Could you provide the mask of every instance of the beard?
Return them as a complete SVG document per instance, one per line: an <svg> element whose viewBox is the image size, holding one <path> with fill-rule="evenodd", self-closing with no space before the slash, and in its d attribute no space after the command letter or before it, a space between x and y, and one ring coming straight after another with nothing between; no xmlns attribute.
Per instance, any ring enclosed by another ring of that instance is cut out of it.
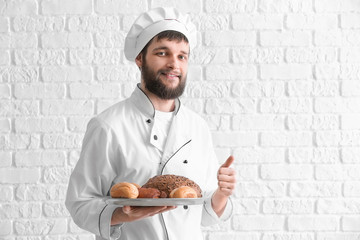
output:
<svg viewBox="0 0 360 240"><path fill-rule="evenodd" d="M179 81L178 85L176 87L172 88L167 86L161 81L160 76L165 73L171 72L171 69L161 69L157 72L153 71L146 63L147 62L143 61L141 73L142 73L142 77L145 83L145 85L146 89L157 96L161 99L167 100L174 99L180 97L183 93L185 88L187 75L178 75Z"/></svg>

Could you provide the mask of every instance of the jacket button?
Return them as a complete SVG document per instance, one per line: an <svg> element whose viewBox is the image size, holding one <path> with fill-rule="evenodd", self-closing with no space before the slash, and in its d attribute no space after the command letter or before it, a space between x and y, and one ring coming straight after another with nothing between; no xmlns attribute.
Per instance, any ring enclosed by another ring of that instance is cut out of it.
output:
<svg viewBox="0 0 360 240"><path fill-rule="evenodd" d="M188 160L184 160L183 163L186 164L188 163Z"/></svg>
<svg viewBox="0 0 360 240"><path fill-rule="evenodd" d="M153 136L154 140L157 140L158 139L157 135L155 135Z"/></svg>
<svg viewBox="0 0 360 240"><path fill-rule="evenodd" d="M186 210L189 208L187 207L189 206L185 205L182 207Z"/></svg>
<svg viewBox="0 0 360 240"><path fill-rule="evenodd" d="M147 123L151 123L151 119L147 119L146 121Z"/></svg>

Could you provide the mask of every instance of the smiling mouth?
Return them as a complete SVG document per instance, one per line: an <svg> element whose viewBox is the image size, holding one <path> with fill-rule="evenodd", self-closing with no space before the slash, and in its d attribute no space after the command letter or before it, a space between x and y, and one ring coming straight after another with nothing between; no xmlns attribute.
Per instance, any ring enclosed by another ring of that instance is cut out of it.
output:
<svg viewBox="0 0 360 240"><path fill-rule="evenodd" d="M166 76L167 79L172 79L179 78L180 80L181 75L174 73L167 72L163 72L160 74Z"/></svg>

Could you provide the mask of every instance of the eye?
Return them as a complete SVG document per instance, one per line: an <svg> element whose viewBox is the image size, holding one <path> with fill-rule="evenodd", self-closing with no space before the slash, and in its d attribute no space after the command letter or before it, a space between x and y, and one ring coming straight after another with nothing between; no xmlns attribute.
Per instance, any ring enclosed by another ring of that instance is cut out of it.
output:
<svg viewBox="0 0 360 240"><path fill-rule="evenodd" d="M166 54L166 52L162 52L164 51L160 52L157 52L156 55L161 56L165 56Z"/></svg>
<svg viewBox="0 0 360 240"><path fill-rule="evenodd" d="M179 59L182 60L187 60L187 56L183 55L179 55Z"/></svg>

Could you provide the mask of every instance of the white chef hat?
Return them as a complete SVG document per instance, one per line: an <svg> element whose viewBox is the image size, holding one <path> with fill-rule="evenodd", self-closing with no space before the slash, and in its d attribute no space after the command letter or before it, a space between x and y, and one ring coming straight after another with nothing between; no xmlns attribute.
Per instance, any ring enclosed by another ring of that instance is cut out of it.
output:
<svg viewBox="0 0 360 240"><path fill-rule="evenodd" d="M149 41L155 36L159 33L168 30L172 30L177 31L185 35L189 42L190 47L196 46L196 29L194 24L190 20L189 15L184 15L174 8L159 7L151 10L140 15L135 21L131 28L126 37L125 42L124 50L126 58L131 61L135 61L135 59Z"/></svg>

